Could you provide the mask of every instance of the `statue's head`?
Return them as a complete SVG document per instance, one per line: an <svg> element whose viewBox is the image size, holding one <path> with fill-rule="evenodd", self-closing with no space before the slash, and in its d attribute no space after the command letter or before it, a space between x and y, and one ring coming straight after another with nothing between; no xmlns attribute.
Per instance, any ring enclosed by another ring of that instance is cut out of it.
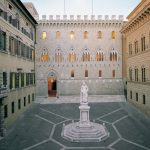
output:
<svg viewBox="0 0 150 150"><path fill-rule="evenodd" d="M85 81L82 81L82 84L85 85Z"/></svg>

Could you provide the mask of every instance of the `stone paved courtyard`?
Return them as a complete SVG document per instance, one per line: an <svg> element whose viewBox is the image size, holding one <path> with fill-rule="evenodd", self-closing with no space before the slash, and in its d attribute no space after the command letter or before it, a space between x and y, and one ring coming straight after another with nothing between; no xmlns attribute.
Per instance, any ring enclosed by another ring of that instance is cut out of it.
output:
<svg viewBox="0 0 150 150"><path fill-rule="evenodd" d="M91 107L90 112L90 120L94 121L98 123L105 123L106 126L110 133L110 137L104 141L98 142L70 142L62 138L61 135L62 127L64 123L66 124L70 122L79 120L79 108L78 110L79 103L43 104L34 104L15 124L12 128L8 130L5 138L0 141L0 150L53 150L106 150L150 150L150 120L127 102L111 102L107 103L101 102L103 103L88 103Z"/></svg>

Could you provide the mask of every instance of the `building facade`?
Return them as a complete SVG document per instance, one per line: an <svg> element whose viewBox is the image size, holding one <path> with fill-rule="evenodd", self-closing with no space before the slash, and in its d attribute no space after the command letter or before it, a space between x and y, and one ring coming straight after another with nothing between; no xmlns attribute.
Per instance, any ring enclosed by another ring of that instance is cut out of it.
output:
<svg viewBox="0 0 150 150"><path fill-rule="evenodd" d="M37 40L36 63L36 92L37 96L41 96L46 97L51 96L74 95L79 95L80 91L80 87L83 80L85 81L89 88L89 94L92 95L124 95L124 86L122 80L122 42L120 30L122 29L123 23L123 16L117 17L112 15L110 19L107 15L103 18L102 16L86 16L86 15L82 18L80 15L76 16L71 15L70 17L66 16L67 15L61 16L57 15L54 19L54 16L50 16L47 20L45 15L43 15L41 20L38 21L37 34Z"/></svg>
<svg viewBox="0 0 150 150"><path fill-rule="evenodd" d="M121 31L123 36L123 67L125 68L123 73L123 77L127 82L127 99L141 109L147 113L150 114L150 1L148 0L142 0L136 8L131 12L127 18L128 20L127 24L125 25Z"/></svg>
<svg viewBox="0 0 150 150"><path fill-rule="evenodd" d="M33 103L35 95L35 62L34 56L35 50L36 26L37 22L35 20L30 14L20 0L1 0L0 3L0 136L4 136L4 129L11 125L20 115L23 112Z"/></svg>

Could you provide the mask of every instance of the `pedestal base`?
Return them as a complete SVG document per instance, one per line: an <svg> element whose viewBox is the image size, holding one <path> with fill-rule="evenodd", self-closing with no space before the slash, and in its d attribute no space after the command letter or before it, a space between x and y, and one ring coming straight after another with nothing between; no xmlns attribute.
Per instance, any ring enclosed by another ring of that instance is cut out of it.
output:
<svg viewBox="0 0 150 150"><path fill-rule="evenodd" d="M79 142L99 142L107 138L108 136L109 138L109 133L106 128L106 127L100 124L94 123L93 122L89 122L89 125L84 126L79 122L75 122L77 123L72 123L67 125L63 127L62 134L62 136L66 139L70 141Z"/></svg>

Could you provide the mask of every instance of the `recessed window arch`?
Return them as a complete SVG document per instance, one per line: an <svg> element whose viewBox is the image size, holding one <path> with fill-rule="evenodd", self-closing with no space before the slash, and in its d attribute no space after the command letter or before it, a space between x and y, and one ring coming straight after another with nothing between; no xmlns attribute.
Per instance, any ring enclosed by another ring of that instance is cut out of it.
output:
<svg viewBox="0 0 150 150"><path fill-rule="evenodd" d="M111 35L112 39L115 39L116 37L116 32L114 31L112 31Z"/></svg>
<svg viewBox="0 0 150 150"><path fill-rule="evenodd" d="M110 54L110 61L118 61L118 53L115 51L111 51Z"/></svg>
<svg viewBox="0 0 150 150"><path fill-rule="evenodd" d="M96 54L96 61L104 61L104 53L100 51L99 50Z"/></svg>
<svg viewBox="0 0 150 150"><path fill-rule="evenodd" d="M74 31L71 31L69 35L70 37L70 39L75 39L75 35Z"/></svg>
<svg viewBox="0 0 150 150"><path fill-rule="evenodd" d="M59 48L55 50L55 62L60 63L63 61L63 56L60 48Z"/></svg>
<svg viewBox="0 0 150 150"><path fill-rule="evenodd" d="M82 61L85 62L92 60L91 59L90 53L88 52L84 52L82 55Z"/></svg>
<svg viewBox="0 0 150 150"><path fill-rule="evenodd" d="M97 39L101 39L102 37L102 31L98 31L97 34Z"/></svg>
<svg viewBox="0 0 150 150"><path fill-rule="evenodd" d="M48 32L44 31L42 33L42 38L44 41L47 37L47 33Z"/></svg>
<svg viewBox="0 0 150 150"><path fill-rule="evenodd" d="M61 32L60 31L56 31L56 39L60 39L61 35Z"/></svg>
<svg viewBox="0 0 150 150"><path fill-rule="evenodd" d="M41 55L41 62L48 62L49 60L49 58L48 51L44 49Z"/></svg>
<svg viewBox="0 0 150 150"><path fill-rule="evenodd" d="M74 52L70 52L68 56L69 62L74 63L72 62L76 62L77 57L76 59L76 53Z"/></svg>
<svg viewBox="0 0 150 150"><path fill-rule="evenodd" d="M129 80L132 81L132 68L129 68Z"/></svg>
<svg viewBox="0 0 150 150"><path fill-rule="evenodd" d="M85 31L83 35L84 39L88 39L88 31Z"/></svg>

